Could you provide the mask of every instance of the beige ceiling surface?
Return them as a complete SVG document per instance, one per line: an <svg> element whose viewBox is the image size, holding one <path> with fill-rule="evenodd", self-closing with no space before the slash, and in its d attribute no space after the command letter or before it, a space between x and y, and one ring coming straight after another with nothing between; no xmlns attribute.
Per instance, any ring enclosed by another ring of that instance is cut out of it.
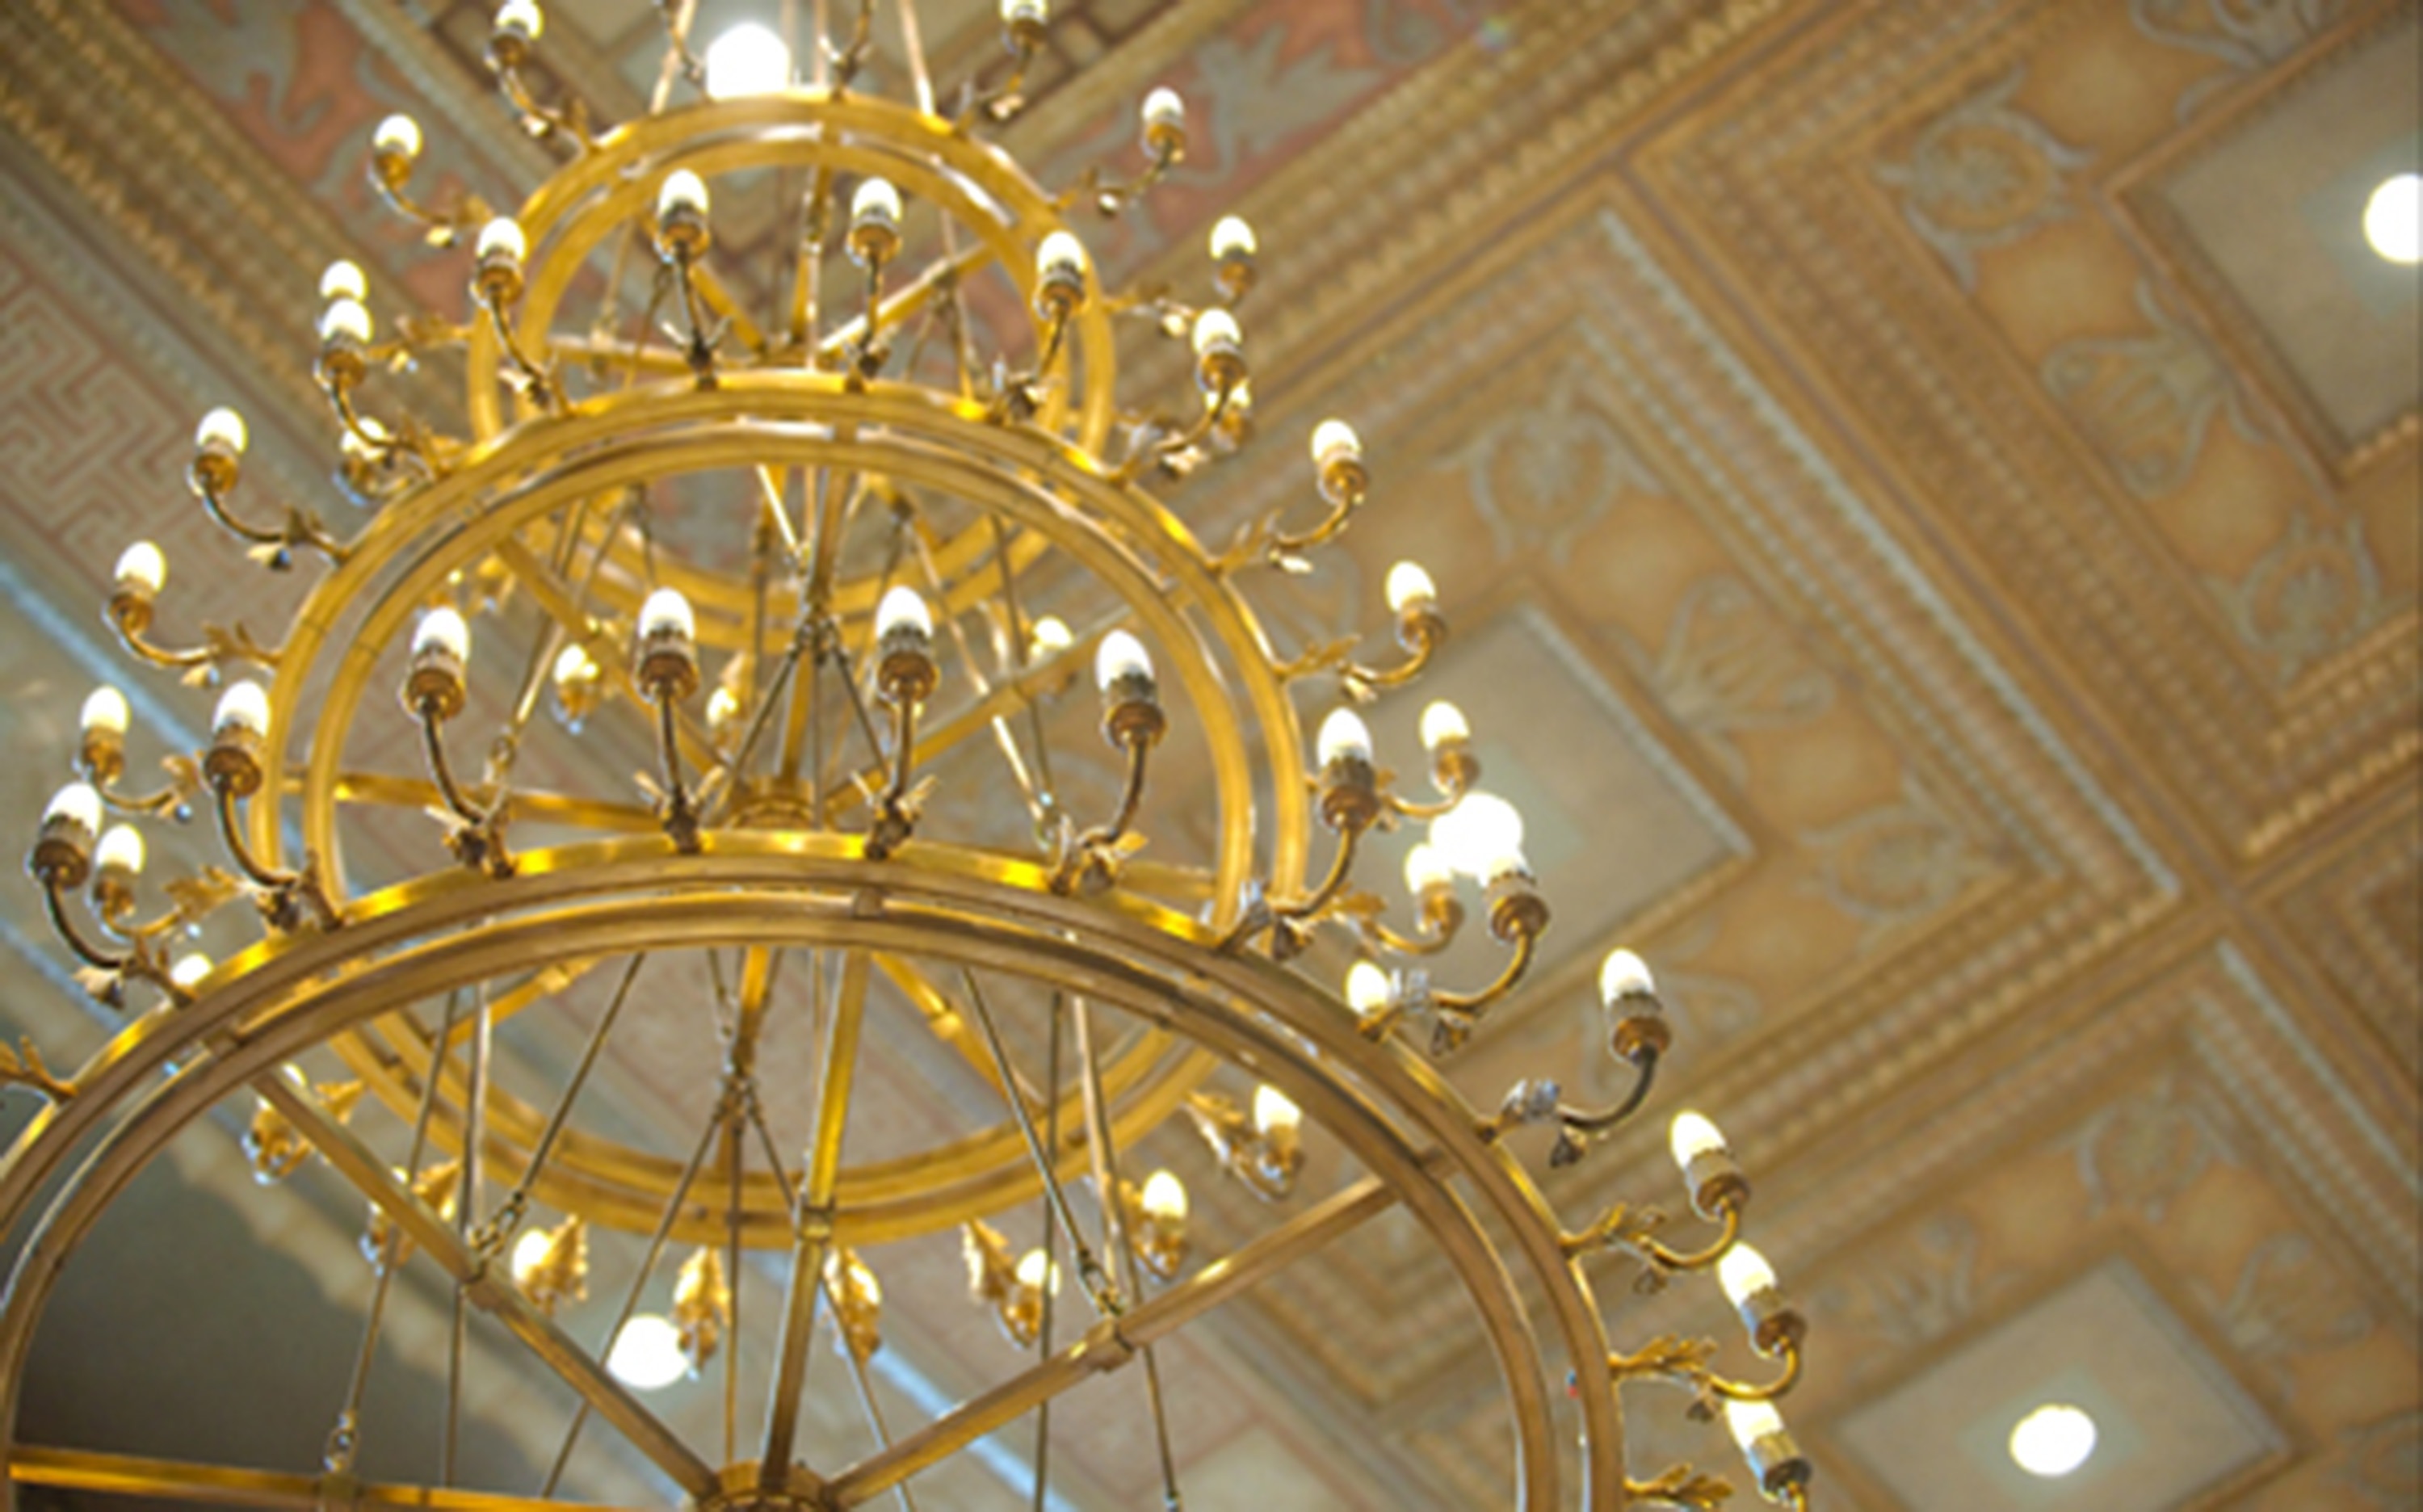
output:
<svg viewBox="0 0 2423 1512"><path fill-rule="evenodd" d="M2416 304L2334 245L2326 193L2415 127L2413 4L2174 0L1806 4L1777 0L1196 0L1173 8L1097 0L1065 23L1047 92L1015 141L1058 179L1126 140L1144 88L1177 82L1205 124L1191 170L1100 247L1110 264L1191 279L1209 215L1237 207L1262 233L1266 279L1247 307L1261 439L1173 497L1207 539L1308 493L1298 438L1324 413L1353 418L1373 457L1374 504L1316 574L1255 585L1284 656L1379 620L1386 565L1417 556L1439 579L1491 774L1524 795L1558 928L1545 972L1449 1070L1478 1103L1527 1074L1612 1092L1585 978L1616 931L1657 965L1683 1035L1660 1105L1718 1112L1753 1169L1760 1241L1815 1317L1812 1378L1791 1404L1833 1510L1924 1512L2019 1370L1969 1365L2116 1266L2240 1431L2214 1464L2109 1506L2408 1507L2423 1425L2416 1349L2423 955L2418 957ZM331 510L307 365L309 286L332 255L451 310L460 274L378 215L356 173L359 141L390 107L420 115L441 176L506 202L545 166L483 92L475 5L26 3L1 15L0 541L36 637L8 672L11 811L34 813L91 652L103 576L124 539L153 533L179 567L214 557L177 480L192 414L228 395L247 406L264 485ZM1189 1351L1188 1483L1203 1507L1504 1505L1504 1431L1479 1340L1412 1235L1380 1228L1368 1246L1226 1318ZM648 75L650 7L583 12L550 65L601 104L630 108ZM1619 1198L1673 1203L1654 1128L1549 1184L1570 1225ZM1755 1373L1702 1287L1639 1297L1614 1259L1593 1264L1619 1338L1707 1330ZM1001 1361L979 1319L906 1319L895 1347L942 1390L979 1385ZM1733 1464L1720 1431L1686 1421L1680 1393L1627 1393L1637 1463ZM1147 1441L1110 1432L1071 1451L1070 1506L1133 1505L1154 1488ZM278 585L198 568L173 580L176 618L277 620ZM100 1032L63 995L21 974L0 1007L66 1060ZM986 7L934 8L947 76L993 61ZM1380 705L1384 761L1410 770L1418 689ZM1243 1233L1251 1199L1194 1179L1206 1225ZM2140 1464L2179 1464L2203 1449L2133 1418ZM903 1285L950 1286L948 1249L901 1253ZM53 956L22 889L7 909L18 951ZM199 724L198 698L164 691L143 713ZM631 1117L673 1116L634 1071ZM933 1063L903 1054L886 1074L913 1088Z"/></svg>

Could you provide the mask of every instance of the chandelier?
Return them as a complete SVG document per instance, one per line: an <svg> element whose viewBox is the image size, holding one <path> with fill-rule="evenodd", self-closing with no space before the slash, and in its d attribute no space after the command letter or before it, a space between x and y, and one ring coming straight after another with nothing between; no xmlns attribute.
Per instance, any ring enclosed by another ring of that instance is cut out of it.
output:
<svg viewBox="0 0 2423 1512"><path fill-rule="evenodd" d="M1244 326L1259 248L1234 216L1211 231L1205 295L1105 287L1084 239L1150 194L1187 154L1185 104L1165 88L1144 99L1136 155L1047 191L995 145L1047 38L1046 0L1001 0L1006 62L954 94L935 89L907 0L896 69L879 56L869 0L804 59L754 25L692 52L689 4L664 4L669 49L650 114L609 130L533 77L540 8L514 0L496 10L486 58L519 124L562 161L512 215L421 187L420 127L393 116L370 143L369 183L437 247L469 247L468 315L377 319L364 271L340 261L321 280L317 368L356 529L254 497L245 421L223 407L201 420L186 478L202 509L266 570L317 573L276 644L209 625L181 645L165 555L139 542L119 559L105 616L134 659L218 692L207 742L142 791L129 698L100 688L27 861L58 933L124 1028L72 1075L0 1045L0 1076L47 1100L0 1169L0 1224L21 1253L0 1318L0 1424L14 1424L30 1344L60 1270L136 1170L232 1098L263 1183L320 1159L367 1200L365 1338L316 1472L293 1474L0 1440L15 1484L296 1505L551 1506L582 1431L617 1435L697 1508L840 1508L877 1501L1102 1372L1140 1375L1168 1506L1182 1504L1157 1341L1400 1208L1462 1290L1503 1379L1515 1507L1717 1506L1731 1488L1687 1466L1627 1479L1618 1387L1679 1386L1693 1416L1726 1419L1767 1500L1805 1509L1811 1472L1773 1406L1799 1377L1805 1322L1740 1231L1750 1187L1713 1123L1684 1111L1670 1132L1701 1242L1671 1244L1656 1209L1623 1202L1569 1230L1514 1147L1565 1167L1643 1107L1671 1032L1647 966L1619 948L1598 977L1607 1049L1632 1080L1615 1106L1576 1106L1544 1076L1476 1108L1437 1070L1524 981L1548 921L1513 806L1486 790L1470 727L1447 702L1420 712L1429 793L1398 783L1357 709L1417 681L1449 635L1432 578L1407 562L1386 578L1396 650L1370 661L1354 642L1279 655L1253 607L1255 585L1306 571L1374 500L1359 438L1339 420L1314 428L1303 503L1209 545L1149 490L1215 466L1251 438L1254 403ZM446 1276L457 1313L483 1312L578 1399L549 1476L531 1494L456 1490L454 1386L442 1464L425 1486L361 1481L365 1392L394 1277L417 1257ZM883 1341L885 1247L956 1234L978 1308L1017 1349L996 1384L911 1427L884 1422L865 1372ZM1720 1375L1707 1338L1610 1347L1589 1268L1625 1256L1641 1290L1711 1272L1770 1370L1756 1383ZM695 1141L666 1154L600 1107L599 1060L652 1021L694 1055ZM861 1126L868 1044L941 1064L975 1101L921 1134ZM796 1446L820 1318L863 1393L872 1448L850 1463L805 1464ZM1212 1253L1181 1177L1145 1167L1177 1134L1268 1221ZM723 1377L721 1453L672 1427L644 1393L679 1374ZM139 823L214 825L227 862L158 884ZM459 434L405 411L397 374L460 363L467 395ZM1155 405L1116 392L1121 333L1184 374ZM1397 902L1356 878L1376 833L1418 823ZM1503 959L1474 986L1433 979L1481 936ZM589 1297L594 1245L621 1245L627 1290ZM767 1358L762 1409L739 1408L743 1338ZM1352 1173L1317 1200L1296 1192L1314 1152ZM259 918L215 963L180 946ZM737 219L774 230L745 260L719 235ZM567 1054L521 1054L515 1036L549 1023Z"/></svg>

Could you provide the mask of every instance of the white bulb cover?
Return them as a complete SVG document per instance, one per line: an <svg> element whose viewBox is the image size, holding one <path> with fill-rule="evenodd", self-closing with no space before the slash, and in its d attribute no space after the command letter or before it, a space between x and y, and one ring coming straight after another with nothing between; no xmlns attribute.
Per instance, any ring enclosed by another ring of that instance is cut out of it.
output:
<svg viewBox="0 0 2423 1512"><path fill-rule="evenodd" d="M423 146L422 133L416 120L408 115L393 114L384 119L374 130L372 140L373 149L377 151L416 159Z"/></svg>
<svg viewBox="0 0 2423 1512"><path fill-rule="evenodd" d="M1721 1287L1729 1300L1738 1309L1747 1298L1777 1286L1777 1278L1770 1265L1758 1250L1745 1243L1736 1243L1724 1252L1718 1263L1718 1277Z"/></svg>
<svg viewBox="0 0 2423 1512"><path fill-rule="evenodd" d="M1221 217L1214 225L1210 234L1209 245L1212 257L1216 260L1225 260L1231 257L1252 257L1258 250L1258 240L1251 225L1241 216L1231 215Z"/></svg>
<svg viewBox="0 0 2423 1512"><path fill-rule="evenodd" d="M897 227L903 214L902 199L896 187L887 180L876 176L861 182L854 192L851 206L852 222L874 220Z"/></svg>
<svg viewBox="0 0 2423 1512"><path fill-rule="evenodd" d="M669 1320L657 1314L643 1313L631 1317L617 1333L606 1361L609 1372L625 1384L638 1390L652 1391L666 1387L689 1373L689 1363L682 1347L680 1331Z"/></svg>
<svg viewBox="0 0 2423 1512"><path fill-rule="evenodd" d="M2067 1404L2045 1404L2032 1410L2012 1429L2008 1449L2014 1461L2025 1472L2043 1479L2060 1478L2074 1472L2092 1456L2099 1437L2094 1418L2083 1409Z"/></svg>
<svg viewBox="0 0 2423 1512"><path fill-rule="evenodd" d="M1348 1005L1359 1015L1368 1017L1385 1008L1393 993L1387 972L1369 960L1358 960L1350 967L1345 979L1345 995Z"/></svg>
<svg viewBox="0 0 2423 1512"><path fill-rule="evenodd" d="M721 100L777 93L790 87L793 57L781 37L761 24L744 23L726 30L708 46L704 60L706 73L705 89L711 98Z"/></svg>
<svg viewBox="0 0 2423 1512"><path fill-rule="evenodd" d="M240 680L230 685L220 698L214 716L213 728L214 732L240 727L257 736L265 736L269 725L270 707L267 692L255 681Z"/></svg>
<svg viewBox="0 0 2423 1512"><path fill-rule="evenodd" d="M1686 1168L1699 1155L1728 1149L1724 1137L1712 1122L1696 1111L1687 1110L1676 1114L1670 1126L1670 1150L1677 1166Z"/></svg>
<svg viewBox="0 0 2423 1512"><path fill-rule="evenodd" d="M1046 615L1035 622L1030 629L1030 654L1037 657L1055 654L1067 650L1073 643L1073 636L1066 624L1056 616Z"/></svg>
<svg viewBox="0 0 2423 1512"><path fill-rule="evenodd" d="M1310 453L1316 465L1326 468L1333 460L1359 460L1362 454L1358 435L1346 422L1333 418L1321 422L1311 433Z"/></svg>
<svg viewBox="0 0 2423 1512"><path fill-rule="evenodd" d="M1047 1286L1055 1297L1060 1291L1060 1267L1051 1261L1045 1250L1037 1247L1021 1256L1015 1268L1016 1279L1021 1285L1034 1290L1042 1290Z"/></svg>
<svg viewBox="0 0 2423 1512"><path fill-rule="evenodd" d="M495 13L493 24L497 30L516 30L534 41L542 35L544 27L544 14L536 0L504 0Z"/></svg>
<svg viewBox="0 0 2423 1512"><path fill-rule="evenodd" d="M1189 1200L1185 1187L1175 1174L1165 1170L1157 1170L1148 1176L1140 1191L1139 1205L1146 1214L1167 1222L1182 1221L1189 1214Z"/></svg>
<svg viewBox="0 0 2423 1512"><path fill-rule="evenodd" d="M248 443L248 431L241 414L230 407L217 406L206 413L197 427L196 445L198 449L218 449L239 454L245 452Z"/></svg>
<svg viewBox="0 0 2423 1512"><path fill-rule="evenodd" d="M476 257L483 262L493 257L505 257L517 263L526 259L528 247L527 237L515 219L500 216L489 220L482 229L476 241Z"/></svg>
<svg viewBox="0 0 2423 1512"><path fill-rule="evenodd" d="M1520 813L1504 800L1485 791L1469 792L1430 825L1429 839L1459 873L1484 882L1490 880L1490 867L1511 853L1519 853L1525 832Z"/></svg>
<svg viewBox="0 0 2423 1512"><path fill-rule="evenodd" d="M165 583L166 570L165 555L156 545L149 541L138 541L126 549L118 560L114 575L119 581L135 583L156 595Z"/></svg>
<svg viewBox="0 0 2423 1512"><path fill-rule="evenodd" d="M171 982L182 989L191 990L208 977L213 969L213 963L208 957L199 953L188 953L178 958L169 969Z"/></svg>
<svg viewBox="0 0 2423 1512"><path fill-rule="evenodd" d="M132 875L140 873L145 866L146 851L141 834L131 825L121 823L112 826L102 835L94 855L95 865L101 868L119 870Z"/></svg>
<svg viewBox="0 0 2423 1512"><path fill-rule="evenodd" d="M1417 896L1433 888L1451 885L1456 872L1443 852L1435 845L1418 842L1408 851L1404 864L1404 877L1408 891Z"/></svg>
<svg viewBox="0 0 2423 1512"><path fill-rule="evenodd" d="M94 690L83 704L79 726L85 730L121 736L126 733L131 722L130 709L124 695L113 687L103 686Z"/></svg>
<svg viewBox="0 0 2423 1512"><path fill-rule="evenodd" d="M1770 1402L1730 1400L1726 1404L1727 1424L1738 1446L1745 1454L1761 1440L1784 1431L1784 1425L1780 1413Z"/></svg>
<svg viewBox="0 0 2423 1512"><path fill-rule="evenodd" d="M709 698L706 709L706 717L710 726L721 725L734 719L741 709L738 697L730 688L719 685Z"/></svg>
<svg viewBox="0 0 2423 1512"><path fill-rule="evenodd" d="M368 294L367 275L358 263L349 259L337 259L325 268L318 285L318 294L324 301L343 297L365 300Z"/></svg>
<svg viewBox="0 0 2423 1512"><path fill-rule="evenodd" d="M1001 0L1000 14L1005 25L1025 21L1039 24L1048 21L1048 0Z"/></svg>
<svg viewBox="0 0 2423 1512"><path fill-rule="evenodd" d="M1434 752L1444 745L1469 741L1471 733L1468 722L1457 706L1445 700L1435 700L1425 707L1419 721L1420 739L1426 750Z"/></svg>
<svg viewBox="0 0 2423 1512"><path fill-rule="evenodd" d="M1373 748L1370 731L1363 720L1350 709L1340 708L1331 711L1321 725L1317 740L1318 763L1324 769L1338 760L1351 757L1369 765L1372 761Z"/></svg>
<svg viewBox="0 0 2423 1512"><path fill-rule="evenodd" d="M526 1287L544 1262L550 1244L550 1235L546 1230L534 1228L526 1231L515 1240L511 1258L512 1273L516 1283Z"/></svg>
<svg viewBox="0 0 2423 1512"><path fill-rule="evenodd" d="M888 636L896 630L907 629L930 638L934 628L930 608L921 595L906 585L895 585L887 590L879 605L877 619L878 637Z"/></svg>
<svg viewBox="0 0 2423 1512"><path fill-rule="evenodd" d="M1146 126L1184 126L1185 108L1182 97L1173 88L1158 87L1148 93L1142 104L1141 115Z"/></svg>
<svg viewBox="0 0 2423 1512"><path fill-rule="evenodd" d="M1036 261L1038 276L1049 276L1055 270L1069 270L1081 275L1088 263L1088 257L1083 243L1072 233L1064 230L1056 230L1046 235L1038 245Z"/></svg>
<svg viewBox="0 0 2423 1512"><path fill-rule="evenodd" d="M2423 175L2408 172L2391 177L2376 187L2368 199L2362 221L2368 244L2384 260L2407 266L2423 261Z"/></svg>
<svg viewBox="0 0 2423 1512"><path fill-rule="evenodd" d="M370 312L360 300L350 297L340 297L328 304L318 323L318 334L324 342L345 339L365 343L370 341L373 327Z"/></svg>
<svg viewBox="0 0 2423 1512"><path fill-rule="evenodd" d="M412 651L417 654L432 647L442 649L459 661L468 661L469 629L462 614L451 607L440 607L425 612L417 624L411 644Z"/></svg>
<svg viewBox="0 0 2423 1512"><path fill-rule="evenodd" d="M1199 312L1192 328L1192 346L1198 356L1219 345L1233 347L1242 344L1242 331L1234 316L1224 309L1212 308Z"/></svg>
<svg viewBox="0 0 2423 1512"><path fill-rule="evenodd" d="M1104 637L1098 649L1095 665L1098 686L1106 692L1120 677L1132 676L1152 676L1153 668L1149 656L1141 641L1126 630L1114 630Z"/></svg>
<svg viewBox="0 0 2423 1512"><path fill-rule="evenodd" d="M651 593L643 602L639 618L639 632L643 639L676 631L683 639L693 639L695 634L694 614L686 597L676 589L659 588Z"/></svg>
<svg viewBox="0 0 2423 1512"><path fill-rule="evenodd" d="M1603 1003L1611 1005L1627 995L1651 995L1655 993L1654 977L1644 961L1636 952L1620 947L1611 951L1604 960L1599 977L1599 989Z"/></svg>
<svg viewBox="0 0 2423 1512"><path fill-rule="evenodd" d="M103 818L103 804L97 790L90 785L79 782L69 784L56 790L46 806L44 821L62 819L72 820L88 833L99 832Z"/></svg>
<svg viewBox="0 0 2423 1512"><path fill-rule="evenodd" d="M598 666L583 645L576 644L564 646L556 656L552 669L553 679L560 684L572 684L594 679L599 674Z"/></svg>
<svg viewBox="0 0 2423 1512"><path fill-rule="evenodd" d="M1273 1087L1265 1084L1258 1086L1253 1099L1252 1115L1256 1128L1266 1135L1293 1130L1301 1124L1302 1111L1293 1102Z"/></svg>
<svg viewBox="0 0 2423 1512"><path fill-rule="evenodd" d="M657 216L660 222L682 211L691 211L703 216L707 213L709 204L708 194L704 182L696 172L683 167L669 174L660 186L657 200Z"/></svg>
<svg viewBox="0 0 2423 1512"><path fill-rule="evenodd" d="M1437 594L1434 582L1425 569L1413 561L1402 561L1391 566L1386 581L1386 597L1392 612L1402 613L1408 606L1420 601L1436 599Z"/></svg>

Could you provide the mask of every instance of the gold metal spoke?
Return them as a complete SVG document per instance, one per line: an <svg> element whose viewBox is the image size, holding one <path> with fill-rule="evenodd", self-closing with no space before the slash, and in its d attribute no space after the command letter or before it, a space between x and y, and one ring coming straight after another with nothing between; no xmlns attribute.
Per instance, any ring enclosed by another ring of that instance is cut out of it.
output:
<svg viewBox="0 0 2423 1512"><path fill-rule="evenodd" d="M510 796L515 818L617 833L650 833L661 827L660 818L643 806L554 792L515 788ZM340 802L423 809L443 806L444 800L436 785L424 779L362 772L340 772L333 791ZM494 792L483 784L465 787L465 796L483 806L493 800ZM289 773L287 790L299 791L304 778L299 773Z"/></svg>
<svg viewBox="0 0 2423 1512"><path fill-rule="evenodd" d="M496 1275L452 1227L393 1178L384 1161L359 1138L326 1116L315 1102L277 1075L265 1075L253 1084L339 1172L375 1203L411 1242L450 1275L472 1302L488 1312L632 1444L693 1496L705 1496L717 1488L715 1472L663 1423L507 1280Z"/></svg>
<svg viewBox="0 0 2423 1512"><path fill-rule="evenodd" d="M913 746L915 763L926 767L964 740L990 729L1008 715L1048 694L1061 691L1082 675L1100 638L1099 633L1047 661L992 686L990 692L942 720L922 724ZM863 769L860 781L839 783L827 801L828 821L834 821L863 803L865 783L881 784L884 763L876 762Z"/></svg>
<svg viewBox="0 0 2423 1512"><path fill-rule="evenodd" d="M19 1446L9 1454L8 1476L16 1485L126 1497L168 1498L194 1504L313 1512L334 1505L423 1508L436 1512L622 1512L610 1506L482 1491L376 1483L342 1483L307 1475L73 1449Z"/></svg>
<svg viewBox="0 0 2423 1512"><path fill-rule="evenodd" d="M917 966L898 956L885 955L876 958L879 968L920 1013L929 1030L966 1061L995 1091L1004 1091L1000 1073L960 1008ZM1031 1106L1043 1107L1044 1098L1025 1076L1013 1067L1011 1073L1020 1097Z"/></svg>
<svg viewBox="0 0 2423 1512"><path fill-rule="evenodd" d="M1099 1321L1083 1338L1042 1362L967 1400L913 1432L831 1478L825 1493L834 1506L860 1505L1090 1377L1126 1365L1138 1352L1290 1265L1320 1250L1394 1204L1397 1196L1377 1178L1369 1176L1115 1319Z"/></svg>

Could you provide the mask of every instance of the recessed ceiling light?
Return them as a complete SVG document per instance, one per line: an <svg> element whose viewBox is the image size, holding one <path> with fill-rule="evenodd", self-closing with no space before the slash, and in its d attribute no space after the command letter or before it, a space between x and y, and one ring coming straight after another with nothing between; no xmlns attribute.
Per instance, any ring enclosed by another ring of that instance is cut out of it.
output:
<svg viewBox="0 0 2423 1512"><path fill-rule="evenodd" d="M2069 1475L2086 1461L2096 1447L2098 1433L2094 1419L2081 1409L2064 1404L2047 1404L2034 1409L2013 1428L2008 1445L2013 1460L2028 1472L2046 1479Z"/></svg>
<svg viewBox="0 0 2423 1512"><path fill-rule="evenodd" d="M2364 215L2364 231L2370 246L2381 257L2393 263L2411 265L2423 261L2423 175L2410 172L2396 175L2383 182L2371 194Z"/></svg>

